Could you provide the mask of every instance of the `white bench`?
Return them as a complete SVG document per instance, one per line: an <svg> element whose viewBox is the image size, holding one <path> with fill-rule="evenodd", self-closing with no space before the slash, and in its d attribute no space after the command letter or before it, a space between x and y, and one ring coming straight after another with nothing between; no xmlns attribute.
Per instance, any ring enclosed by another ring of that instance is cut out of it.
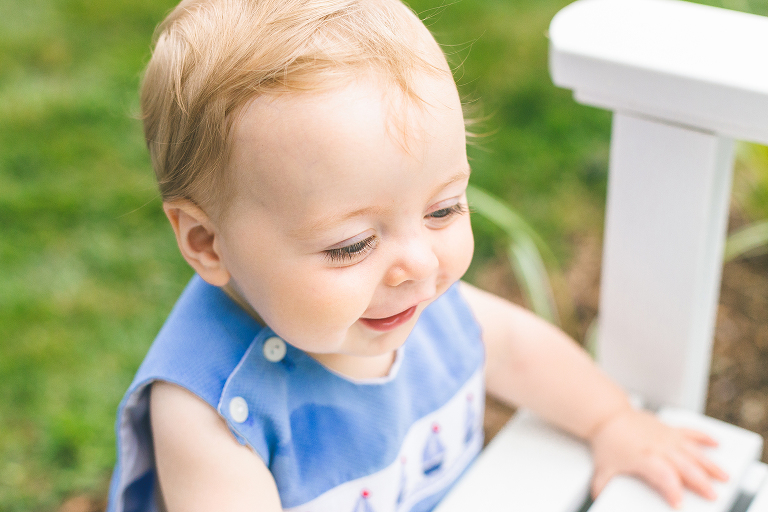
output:
<svg viewBox="0 0 768 512"><path fill-rule="evenodd" d="M671 424L691 426L712 433L721 443L710 455L732 476L727 484L717 484L718 500L712 503L688 493L683 503L686 511L731 511L768 512L768 469L758 461L763 443L758 435L700 415L705 403L728 209L735 139L768 144L768 18L672 0L579 0L560 11L550 24L550 68L554 84L573 90L576 101L614 111L600 302L598 361L607 373ZM496 511L589 512L671 510L664 502L638 481L623 477L615 478L593 505L586 500L592 467L587 448L524 411L509 422L438 508L437 512Z"/></svg>

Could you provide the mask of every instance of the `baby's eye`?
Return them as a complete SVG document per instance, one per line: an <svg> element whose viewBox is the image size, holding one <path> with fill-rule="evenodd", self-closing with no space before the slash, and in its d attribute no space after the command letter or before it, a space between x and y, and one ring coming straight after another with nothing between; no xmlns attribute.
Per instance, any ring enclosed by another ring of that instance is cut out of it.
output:
<svg viewBox="0 0 768 512"><path fill-rule="evenodd" d="M433 211L426 216L431 222L430 224L434 227L441 227L448 224L453 217L466 213L468 210L465 204L460 202L450 206Z"/></svg>
<svg viewBox="0 0 768 512"><path fill-rule="evenodd" d="M350 263L360 259L373 249L377 242L377 238L373 235L365 239L340 248L329 249L324 251L326 259L332 263Z"/></svg>

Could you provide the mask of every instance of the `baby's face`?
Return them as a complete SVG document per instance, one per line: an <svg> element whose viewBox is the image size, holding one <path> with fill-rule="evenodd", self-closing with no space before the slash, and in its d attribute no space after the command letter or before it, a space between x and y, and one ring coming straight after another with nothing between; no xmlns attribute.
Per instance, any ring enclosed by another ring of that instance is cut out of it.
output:
<svg viewBox="0 0 768 512"><path fill-rule="evenodd" d="M346 373L388 358L405 340L423 309L463 275L472 259L473 243L465 194L469 173L460 101L451 79L422 79L419 91L427 106L406 105L375 83L359 83L327 93L286 95L275 98L259 98L248 107L234 129L234 147L230 163L237 190L218 232L222 261L231 276L231 284L277 334L330 367Z"/></svg>

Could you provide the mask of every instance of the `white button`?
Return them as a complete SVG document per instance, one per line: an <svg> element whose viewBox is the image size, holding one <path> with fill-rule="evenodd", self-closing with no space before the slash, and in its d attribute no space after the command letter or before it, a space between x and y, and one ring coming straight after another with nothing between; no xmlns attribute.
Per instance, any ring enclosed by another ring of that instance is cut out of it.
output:
<svg viewBox="0 0 768 512"><path fill-rule="evenodd" d="M279 362L285 357L287 350L285 342L280 337L273 336L266 340L263 346L263 353L266 359L271 362Z"/></svg>
<svg viewBox="0 0 768 512"><path fill-rule="evenodd" d="M238 396L231 399L229 406L229 411L233 421L238 423L242 423L248 418L249 412L248 406L244 398Z"/></svg>

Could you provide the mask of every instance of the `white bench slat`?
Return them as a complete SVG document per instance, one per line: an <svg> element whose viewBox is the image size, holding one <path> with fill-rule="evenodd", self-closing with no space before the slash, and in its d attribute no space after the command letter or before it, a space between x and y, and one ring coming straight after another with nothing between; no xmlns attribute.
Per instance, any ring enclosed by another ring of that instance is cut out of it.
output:
<svg viewBox="0 0 768 512"><path fill-rule="evenodd" d="M709 501L686 490L682 511L687 512L721 512L729 510L741 490L741 484L751 464L760 457L763 439L757 434L723 422L685 410L668 408L659 412L659 418L666 423L675 426L692 428L706 432L720 443L717 448L707 450L708 456L729 474L730 478L728 482L717 482L713 485L719 497L714 501ZM630 477L621 476L613 479L590 508L589 512L669 512L673 510L660 496L638 480Z"/></svg>
<svg viewBox="0 0 768 512"><path fill-rule="evenodd" d="M538 419L530 412L520 411L497 435L434 512L465 512L475 510L487 512L502 511L573 512L578 510L588 495L588 487L593 469L589 450L585 444Z"/></svg>
<svg viewBox="0 0 768 512"><path fill-rule="evenodd" d="M593 469L590 453L586 444L547 424L528 411L521 411L503 428L434 512L464 512L468 510L503 511L572 512L578 511L586 499ZM659 412L660 419L668 424L702 430L718 440L720 446L708 450L708 456L725 470L731 477L728 482L714 484L719 498L712 503L687 491L683 505L683 512L723 512L729 510L740 491L754 492L755 483L749 484L744 479L755 480L754 471L750 473L747 469L765 465L754 463L760 456L763 441L760 435L684 409L666 408ZM616 476L609 484L588 512L667 512L673 510L656 493L636 479ZM761 491L766 496L759 498L768 503L768 486Z"/></svg>
<svg viewBox="0 0 768 512"><path fill-rule="evenodd" d="M758 494L764 484L768 484L768 465L761 462L755 462L750 467L746 475L742 481L741 488L742 493L747 495L754 496Z"/></svg>
<svg viewBox="0 0 768 512"><path fill-rule="evenodd" d="M762 486L756 491L755 497L747 511L748 512L768 512L768 479L764 475ZM761 464L764 473L768 472L768 466Z"/></svg>

